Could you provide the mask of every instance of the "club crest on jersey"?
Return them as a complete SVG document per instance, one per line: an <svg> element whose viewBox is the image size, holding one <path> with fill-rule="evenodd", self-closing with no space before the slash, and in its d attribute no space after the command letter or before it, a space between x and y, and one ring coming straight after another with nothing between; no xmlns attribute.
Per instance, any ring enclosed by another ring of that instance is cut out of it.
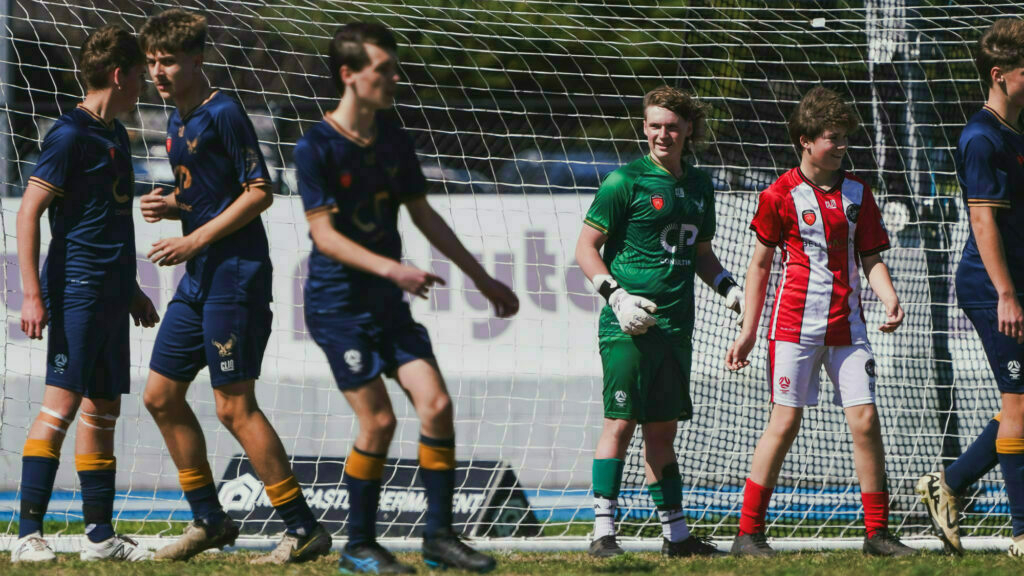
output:
<svg viewBox="0 0 1024 576"><path fill-rule="evenodd" d="M112 147L108 149L110 157L112 161L115 160L116 154L116 149Z"/></svg>
<svg viewBox="0 0 1024 576"><path fill-rule="evenodd" d="M187 148L189 154L195 154L197 151L199 137L191 140L186 139Z"/></svg>
<svg viewBox="0 0 1024 576"><path fill-rule="evenodd" d="M172 144L172 139L173 138L169 137L166 140L166 149L169 154L171 152Z"/></svg>
<svg viewBox="0 0 1024 576"><path fill-rule="evenodd" d="M802 212L802 218L805 223L809 226L813 225L816 221L816 214L813 209L809 209Z"/></svg>
<svg viewBox="0 0 1024 576"><path fill-rule="evenodd" d="M858 204L850 204L846 210L846 215L850 222L856 223L858 219L860 208L861 206Z"/></svg>
<svg viewBox="0 0 1024 576"><path fill-rule="evenodd" d="M346 171L340 174L339 181L340 185L344 188L350 188L352 181L352 174Z"/></svg>
<svg viewBox="0 0 1024 576"><path fill-rule="evenodd" d="M664 198L662 194L652 194L650 198L651 205L655 208L654 209L659 211L663 208L665 203Z"/></svg>

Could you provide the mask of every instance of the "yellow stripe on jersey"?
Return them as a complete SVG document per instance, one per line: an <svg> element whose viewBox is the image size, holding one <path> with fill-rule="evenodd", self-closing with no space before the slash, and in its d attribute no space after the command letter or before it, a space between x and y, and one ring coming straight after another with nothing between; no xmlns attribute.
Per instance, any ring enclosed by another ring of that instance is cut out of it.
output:
<svg viewBox="0 0 1024 576"><path fill-rule="evenodd" d="M35 176L29 177L29 182L37 185L45 190L58 196L64 196L64 190L60 187L45 181Z"/></svg>
<svg viewBox="0 0 1024 576"><path fill-rule="evenodd" d="M967 202L968 206L1006 208L1010 208L1012 203L1008 200L973 199L968 199Z"/></svg>
<svg viewBox="0 0 1024 576"><path fill-rule="evenodd" d="M608 231L605 227L599 224L588 218L585 218L584 223L588 225L597 230L603 234L607 235Z"/></svg>
<svg viewBox="0 0 1024 576"><path fill-rule="evenodd" d="M336 205L330 204L332 205L326 205L310 209L305 212L306 217L307 221L322 215L337 213L339 210Z"/></svg>
<svg viewBox="0 0 1024 576"><path fill-rule="evenodd" d="M263 186L267 186L271 185L271 181L267 179L259 178L258 179L248 180L242 184L243 188L246 189L253 187Z"/></svg>

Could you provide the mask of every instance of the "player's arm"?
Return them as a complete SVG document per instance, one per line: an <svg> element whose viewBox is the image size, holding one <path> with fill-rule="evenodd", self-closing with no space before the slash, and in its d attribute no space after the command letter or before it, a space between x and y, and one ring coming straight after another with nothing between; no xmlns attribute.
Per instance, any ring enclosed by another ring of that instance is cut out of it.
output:
<svg viewBox="0 0 1024 576"><path fill-rule="evenodd" d="M333 225L331 211L321 210L307 215L312 239L318 250L326 256L347 266L390 280L404 290L422 298L426 298L430 287L435 284L444 284L444 280L437 276L373 252L339 232Z"/></svg>
<svg viewBox="0 0 1024 576"><path fill-rule="evenodd" d="M896 330L902 323L904 319L904 313L895 290L888 267L882 260L880 253L860 256L865 274L872 289L886 308L886 321L879 327L880 331L888 333Z"/></svg>
<svg viewBox="0 0 1024 576"><path fill-rule="evenodd" d="M749 365L748 357L756 341L757 331L764 303L773 261L775 247L759 241L755 245L754 251L745 280L744 295L744 312L742 318L742 326L740 334L730 347L726 357L726 367L731 370L737 370Z"/></svg>
<svg viewBox="0 0 1024 576"><path fill-rule="evenodd" d="M738 320L741 324L743 319L744 301L743 292L734 279L729 271L723 267L714 251L710 241L701 241L696 244L695 269L697 274L703 282L714 289L716 293L725 298L725 306L739 315Z"/></svg>
<svg viewBox="0 0 1024 576"><path fill-rule="evenodd" d="M163 266L172 266L189 260L205 247L231 234L250 222L273 204L273 195L270 183L266 181L261 181L243 188L242 193L221 213L186 236L182 237L162 239L154 243L152 249L147 256L154 262Z"/></svg>
<svg viewBox="0 0 1024 576"><path fill-rule="evenodd" d="M405 205L413 222L431 244L439 250L460 268L473 282L480 291L495 307L495 314L501 318L510 317L517 313L519 306L519 300L509 287L490 276L464 246L441 216L431 206L424 195L406 201Z"/></svg>
<svg viewBox="0 0 1024 576"><path fill-rule="evenodd" d="M1004 334L1021 342L1024 341L1024 313L1016 293L1016 289L1009 271L1004 245L996 221L996 213L997 207L973 205L970 209L970 223L983 264L998 296L998 309L999 331Z"/></svg>
<svg viewBox="0 0 1024 576"><path fill-rule="evenodd" d="M177 187L172 193L164 194L164 188L160 187L156 187L149 193L140 198L140 209L145 221L150 223L154 223L164 219L171 220L180 220L180 213L176 198Z"/></svg>
<svg viewBox="0 0 1024 576"><path fill-rule="evenodd" d="M600 254L601 248L607 240L607 235L593 226L598 224L588 219L582 228L575 251L577 261L584 274L591 282L597 292L606 300L616 316L622 330L625 334L636 335L642 334L657 322L653 315L658 307L648 299L630 294L617 283L610 273Z"/></svg>
<svg viewBox="0 0 1024 576"><path fill-rule="evenodd" d="M42 300L39 272L40 237L40 219L55 196L55 191L30 180L23 195L22 202L17 215L16 226L19 268L21 273L23 298L21 324L22 331L31 339L41 339L43 330L48 322L48 314Z"/></svg>

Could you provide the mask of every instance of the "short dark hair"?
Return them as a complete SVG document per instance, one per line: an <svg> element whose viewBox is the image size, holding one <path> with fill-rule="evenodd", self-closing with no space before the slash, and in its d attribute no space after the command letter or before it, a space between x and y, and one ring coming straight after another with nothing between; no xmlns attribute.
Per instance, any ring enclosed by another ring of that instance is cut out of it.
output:
<svg viewBox="0 0 1024 576"><path fill-rule="evenodd" d="M1013 18L998 19L984 34L979 41L976 57L976 62L980 77L986 87L991 87L992 83L991 72L992 68L999 67L1005 71L1024 67L1024 20Z"/></svg>
<svg viewBox="0 0 1024 576"><path fill-rule="evenodd" d="M354 71L360 70L369 63L369 57L363 44L371 44L392 52L397 52L397 43L390 29L382 24L371 22L352 22L339 27L329 45L329 63L334 84L339 93L344 93L345 87L341 79L340 70L341 66L347 66Z"/></svg>
<svg viewBox="0 0 1024 576"><path fill-rule="evenodd" d="M144 63L145 59L134 36L122 26L115 24L108 24L92 32L82 45L79 54L79 66L87 90L103 89L109 87L109 74L119 68L125 71Z"/></svg>
<svg viewBox="0 0 1024 576"><path fill-rule="evenodd" d="M647 109L652 106L664 108L674 113L691 124L692 128L692 133L685 143L685 148L692 153L695 149L695 145L703 142L707 132L706 120L709 110L709 106L688 93L672 86L662 85L645 94L643 102L645 120Z"/></svg>
<svg viewBox="0 0 1024 576"><path fill-rule="evenodd" d="M798 156L802 157L803 148L800 142L801 136L812 140L816 139L829 129L841 129L851 134L859 125L859 120L855 109L849 104L836 92L823 86L817 86L809 91L801 100L789 119L788 128L792 144Z"/></svg>
<svg viewBox="0 0 1024 576"><path fill-rule="evenodd" d="M142 27L139 33L140 43L144 52L150 54L159 51L170 53L183 52L187 54L201 54L205 46L208 28L206 18L201 14L176 8L167 10L148 19Z"/></svg>

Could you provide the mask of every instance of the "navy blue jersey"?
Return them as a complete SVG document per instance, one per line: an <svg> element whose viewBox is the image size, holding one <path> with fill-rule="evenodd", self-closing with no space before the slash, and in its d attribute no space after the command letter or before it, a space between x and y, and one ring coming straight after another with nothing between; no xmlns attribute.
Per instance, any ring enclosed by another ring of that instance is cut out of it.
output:
<svg viewBox="0 0 1024 576"><path fill-rule="evenodd" d="M239 102L220 92L215 92L183 119L175 109L168 122L167 150L176 178L175 193L184 235L188 235L220 214L249 186L270 184L269 173L260 150L254 127ZM268 243L261 219L257 217L229 235L206 247L187 263L186 273L179 284L176 297L193 302L247 302L270 301L272 274Z"/></svg>
<svg viewBox="0 0 1024 576"><path fill-rule="evenodd" d="M995 207L996 225L1002 240L1010 275L1016 288L1018 297L1024 299L1024 231L1024 217L1024 133L1009 124L990 108L986 107L971 118L961 135L957 151L957 170L964 200L969 212L972 207ZM964 308L996 307L998 303L998 296L980 256L972 226L956 275L956 286L959 305Z"/></svg>
<svg viewBox="0 0 1024 576"><path fill-rule="evenodd" d="M30 181L56 195L47 210L52 237L42 276L42 292L53 297L68 293L105 297L131 298L135 290L136 262L132 204L134 181L129 140L124 126L116 120L109 124L81 105L57 120L44 139L38 162Z"/></svg>
<svg viewBox="0 0 1024 576"><path fill-rule="evenodd" d="M377 137L367 146L359 145L328 117L307 131L297 144L294 154L299 188L307 218L328 212L337 231L375 253L397 260L401 258L402 248L397 223L400 204L425 195L426 181L419 164L412 141L396 121L384 115L377 115ZM336 310L348 312L365 312L392 305L403 297L397 285L381 277L348 267L320 252L314 245L310 259L305 298L306 308L313 311Z"/></svg>

